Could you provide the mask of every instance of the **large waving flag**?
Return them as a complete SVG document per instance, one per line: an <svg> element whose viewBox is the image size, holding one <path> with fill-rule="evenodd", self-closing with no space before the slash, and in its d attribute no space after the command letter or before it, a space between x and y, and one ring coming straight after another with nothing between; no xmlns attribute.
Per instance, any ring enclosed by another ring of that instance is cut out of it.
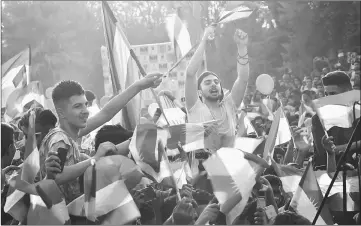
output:
<svg viewBox="0 0 361 226"><path fill-rule="evenodd" d="M96 174L95 191L90 191L94 188L93 171L93 167L88 168L84 175L84 190L85 194L72 201L67 207L70 214L75 216L88 217L86 209L89 203L89 199L86 190L97 194L91 194L91 197L95 197L95 208L93 217L100 221L98 223L113 225L115 224L120 225L128 224L140 217L140 213L132 197L128 191L132 189L140 182L143 175L138 167L127 157L116 155L118 156L108 156L100 159L96 164Z"/></svg>
<svg viewBox="0 0 361 226"><path fill-rule="evenodd" d="M316 111L318 115L326 130L328 130L334 126L345 128L351 128L354 120L354 116L355 116L355 120L356 119L360 118L360 105L356 104L355 107L355 115L353 113L353 104L360 101L360 90L353 90L348 92L330 96L324 97L313 101L313 107Z"/></svg>
<svg viewBox="0 0 361 226"><path fill-rule="evenodd" d="M257 138L241 137L237 137L235 140L234 147L247 153L255 154L255 151L260 145L264 140L263 138Z"/></svg>
<svg viewBox="0 0 361 226"><path fill-rule="evenodd" d="M302 177L298 187L291 201L290 205L296 212L305 217L312 222L316 214L317 210L320 206L323 199L323 196L315 174L311 166L311 162L309 162ZM333 225L333 219L329 209L328 205L324 205L321 212L320 216L315 224L319 225Z"/></svg>
<svg viewBox="0 0 361 226"><path fill-rule="evenodd" d="M254 155L243 152L237 149L229 148L222 148L203 163L204 166L213 185L213 191L218 200L221 205L221 211L228 216L227 222L233 222L236 217L242 212L247 203L251 193L252 189L256 182L256 180L263 172L267 164L264 160Z"/></svg>
<svg viewBox="0 0 361 226"><path fill-rule="evenodd" d="M189 32L188 31L187 27L177 14L173 14L169 16L168 17L166 21L166 28L171 42L173 43L174 49L174 50L177 57L177 45L179 49L182 57L186 55L192 48L192 46Z"/></svg>
<svg viewBox="0 0 361 226"><path fill-rule="evenodd" d="M119 22L114 15L106 1L102 1L102 6L104 29L105 33L104 33L107 46L110 64L110 69L113 87L113 91L115 95L124 90L136 81L140 79L140 75L134 68L134 63L131 56L131 49L129 49L129 43L123 31ZM140 118L141 101L140 96L142 94L137 94L122 110L122 124L126 129L133 130L139 122Z"/></svg>
<svg viewBox="0 0 361 226"><path fill-rule="evenodd" d="M2 72L2 90L9 88L7 92L3 93L2 104L6 104L7 96L16 88L27 85L30 81L30 76L31 54L31 49L29 45L27 48L3 64L1 68Z"/></svg>

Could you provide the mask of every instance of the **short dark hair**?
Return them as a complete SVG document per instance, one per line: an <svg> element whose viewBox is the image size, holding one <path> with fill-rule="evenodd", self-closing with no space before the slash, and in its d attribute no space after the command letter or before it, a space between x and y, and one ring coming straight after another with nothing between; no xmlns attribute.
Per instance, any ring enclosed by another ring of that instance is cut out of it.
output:
<svg viewBox="0 0 361 226"><path fill-rule="evenodd" d="M219 76L214 73L215 72L206 71L202 73L199 77L197 81L198 85L198 90L202 89L201 88L201 84L202 82L207 76L212 75L216 76L220 81L220 77L219 79ZM221 95L220 100L222 100L224 96L224 92L223 90L221 80L220 82L221 88Z"/></svg>
<svg viewBox="0 0 361 226"><path fill-rule="evenodd" d="M90 90L86 90L85 93L86 99L90 102L94 100L95 98L96 100L96 98L95 94L91 91Z"/></svg>
<svg viewBox="0 0 361 226"><path fill-rule="evenodd" d="M295 225L311 225L311 222L306 218L296 213L290 211L286 211L278 214L275 218L273 225L290 225L288 224Z"/></svg>
<svg viewBox="0 0 361 226"><path fill-rule="evenodd" d="M1 157L5 156L8 152L9 147L14 144L14 131L13 127L6 123L1 123Z"/></svg>
<svg viewBox="0 0 361 226"><path fill-rule="evenodd" d="M350 78L345 71L333 71L328 73L322 78L322 82L324 86L326 86L335 85L346 89L350 89L352 88L351 85Z"/></svg>
<svg viewBox="0 0 361 226"><path fill-rule="evenodd" d="M70 80L64 80L66 81L62 81L55 85L55 88L53 89L52 96L53 103L56 104L60 101L67 100L71 97L77 95L84 95L85 93L84 89L82 87L78 82Z"/></svg>
<svg viewBox="0 0 361 226"><path fill-rule="evenodd" d="M33 111L35 112L35 118L36 116L35 122L40 125L46 127L55 127L57 122L57 119L53 112L50 110L39 107L35 107L37 108L30 109L22 116L18 123L18 127L20 128L23 127L28 128L29 126L29 122L30 112Z"/></svg>
<svg viewBox="0 0 361 226"><path fill-rule="evenodd" d="M104 142L110 142L116 145L121 143L131 138L133 134L133 132L125 129L119 124L115 125L104 125L97 133L95 137L95 150L97 150L100 144Z"/></svg>
<svg viewBox="0 0 361 226"><path fill-rule="evenodd" d="M266 180L267 179L270 184L273 185L282 187L283 186L282 182L280 178L274 175L268 174L270 175L266 175L264 176Z"/></svg>

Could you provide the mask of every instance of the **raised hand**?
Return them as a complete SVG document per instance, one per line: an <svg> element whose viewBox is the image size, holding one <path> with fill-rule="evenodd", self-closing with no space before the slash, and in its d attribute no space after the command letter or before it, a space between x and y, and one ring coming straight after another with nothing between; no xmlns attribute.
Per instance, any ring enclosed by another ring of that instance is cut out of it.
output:
<svg viewBox="0 0 361 226"><path fill-rule="evenodd" d="M100 159L99 158L103 157L109 154L115 154L117 150L115 145L113 143L109 142L104 142L99 145L98 149L95 154L94 157L96 161Z"/></svg>
<svg viewBox="0 0 361 226"><path fill-rule="evenodd" d="M215 35L215 26L210 26L206 28L205 27L204 34L202 40L208 40L211 38L209 37L214 37Z"/></svg>
<svg viewBox="0 0 361 226"><path fill-rule="evenodd" d="M243 46L241 47L247 46L248 42L248 34L243 31L239 29L237 29L234 35L234 40L238 47Z"/></svg>
<svg viewBox="0 0 361 226"><path fill-rule="evenodd" d="M335 154L335 147L336 147L333 141L333 137L332 136L328 137L327 138L325 134L324 136L323 136L321 141L322 145L329 155L330 154Z"/></svg>
<svg viewBox="0 0 361 226"><path fill-rule="evenodd" d="M173 220L173 224L187 225L191 224L193 220L196 213L194 208L192 204L192 200L188 198L183 198L177 205L174 209L173 212L172 216Z"/></svg>
<svg viewBox="0 0 361 226"><path fill-rule="evenodd" d="M196 225L204 225L208 222L211 222L216 220L220 210L220 204L214 203L207 205L203 211L198 218L195 224Z"/></svg>

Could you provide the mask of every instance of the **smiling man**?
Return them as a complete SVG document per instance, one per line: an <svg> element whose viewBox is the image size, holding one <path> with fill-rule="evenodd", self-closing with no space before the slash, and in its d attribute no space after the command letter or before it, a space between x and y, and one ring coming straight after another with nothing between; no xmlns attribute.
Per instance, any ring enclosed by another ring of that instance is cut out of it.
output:
<svg viewBox="0 0 361 226"><path fill-rule="evenodd" d="M114 144L107 142L100 145L96 153L92 158L80 152L79 143L79 139L110 120L140 91L150 87L155 87L160 85L162 74L151 74L134 83L107 103L102 110L89 119L88 102L85 95L85 91L80 84L74 81L63 81L56 85L53 90L52 97L59 120L59 126L51 130L44 139L39 150L40 156L40 180L50 176L56 181L63 193L67 204L82 194L79 181L79 178L91 164L91 161L96 161L100 158L106 155L109 151L116 152L117 148ZM59 157L59 151L65 149L66 153L66 157L63 171L60 170Z"/></svg>
<svg viewBox="0 0 361 226"><path fill-rule="evenodd" d="M190 62L186 72L186 79L185 92L186 106L188 113L188 121L191 123L199 123L214 120L218 121L217 129L219 134L211 135L209 140L213 143L208 145L213 152L222 147L233 147L236 130L236 110L240 106L244 96L249 76L249 64L247 48L248 37L247 34L239 30L235 34L234 39L238 48L237 66L238 76L231 91L226 96L224 94L220 79L215 73L207 71L202 73L197 80L196 73L201 65L208 37L213 35L215 27L207 27L202 40Z"/></svg>

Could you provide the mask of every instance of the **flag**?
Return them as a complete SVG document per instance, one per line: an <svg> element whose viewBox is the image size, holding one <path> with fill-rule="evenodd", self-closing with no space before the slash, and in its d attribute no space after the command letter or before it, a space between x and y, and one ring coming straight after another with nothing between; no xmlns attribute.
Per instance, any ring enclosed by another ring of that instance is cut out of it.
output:
<svg viewBox="0 0 361 226"><path fill-rule="evenodd" d="M275 116L274 121L273 121L266 141L264 150L263 157L268 163L270 166L271 164L271 159L273 158L275 143L276 145L276 140L278 132L280 121L282 108L281 110L281 107L276 111Z"/></svg>
<svg viewBox="0 0 361 226"><path fill-rule="evenodd" d="M247 18L252 14L253 10L249 9L248 7L240 6L230 11L225 11L221 12L219 18L218 22L219 24L223 24L237 20Z"/></svg>
<svg viewBox="0 0 361 226"><path fill-rule="evenodd" d="M184 56L191 50L192 46L189 33L187 27L177 14L171 14L166 20L166 27L170 40L173 44L176 57L177 57L177 45L179 49L182 57Z"/></svg>
<svg viewBox="0 0 361 226"><path fill-rule="evenodd" d="M277 174L281 180L284 188L285 192L295 194L301 180L301 178L305 171L305 169L298 169L292 166L284 165L280 165L275 163L273 166ZM333 185L326 202L332 211L343 211L342 199L343 199L343 180L338 178ZM346 179L347 203L347 211L358 211L360 207L357 204L352 198L352 196L359 193L358 187L358 180L356 176L348 176ZM326 171L314 171L319 185L324 196L331 182L331 178Z"/></svg>
<svg viewBox="0 0 361 226"><path fill-rule="evenodd" d="M95 203L95 209L92 210L93 218L96 218L102 224L127 224L141 216L129 192L131 190L140 182L143 175L140 170L134 162L125 156L116 155L114 156L107 156L100 159L95 165L96 178L95 183L93 179L94 173L94 167L89 167L84 175L84 195L81 196L69 203L67 207L70 214L75 216L88 217L87 207L89 207L89 201Z"/></svg>
<svg viewBox="0 0 361 226"><path fill-rule="evenodd" d="M160 95L159 98L160 103L163 110L163 114L160 117L157 122L157 125L162 127L167 126L169 121L169 125L175 125L182 124L186 123L186 114L170 100L167 96L163 95Z"/></svg>
<svg viewBox="0 0 361 226"><path fill-rule="evenodd" d="M329 96L314 100L313 101L313 108L317 113L326 130L328 130L334 126L336 126L344 128L348 128L352 127L354 117L353 112L353 104L360 101L360 90L354 90L347 92L336 95ZM358 119L360 116L360 105L355 105L355 119Z"/></svg>
<svg viewBox="0 0 361 226"><path fill-rule="evenodd" d="M21 172L13 177L9 180L9 184L12 189L9 190L7 201L3 210L11 215L16 219L23 217L23 211L26 209L23 206L23 198L25 193L32 194L38 194L33 184L36 176L40 169L39 152L36 143L35 134L34 137L28 137L25 144L25 152L24 157L25 159L22 165ZM30 119L35 123L35 114L33 111L30 115Z"/></svg>
<svg viewBox="0 0 361 226"><path fill-rule="evenodd" d="M320 188L315 174L311 166L311 162L309 162L302 177L298 187L291 201L290 206L299 214L305 217L312 222L315 216L317 211L320 206L323 199L323 196ZM316 223L318 225L333 225L333 219L327 204L325 204L322 209L321 213Z"/></svg>
<svg viewBox="0 0 361 226"><path fill-rule="evenodd" d="M168 129L169 133L169 137L167 140L167 147L170 149L174 149L178 147L178 146L179 141L185 152L189 152L201 149L204 149L208 147L207 142L209 139L205 137L205 125L201 123L184 123L186 124L175 125L169 126Z"/></svg>
<svg viewBox="0 0 361 226"><path fill-rule="evenodd" d="M285 115L283 110L281 108L281 118L280 118L278 130L276 140L275 146L286 143L292 139L292 137L289 124L287 119Z"/></svg>
<svg viewBox="0 0 361 226"><path fill-rule="evenodd" d="M255 154L254 152L257 148L264 140L263 138L255 138L241 137L237 137L235 140L234 148L241 150L248 153Z"/></svg>
<svg viewBox="0 0 361 226"><path fill-rule="evenodd" d="M8 96L6 104L6 113L9 117L14 118L18 117L19 116L26 111L32 107L38 106L42 106L42 108L45 104L45 98L43 90L42 83L39 81L33 81L24 87L19 87L17 88Z"/></svg>
<svg viewBox="0 0 361 226"><path fill-rule="evenodd" d="M104 33L107 46L110 64L110 70L113 87L113 91L115 95L126 89L136 81L140 79L139 73L135 70L135 66L130 54L129 43L123 31L119 22L115 17L108 4L106 1L102 1L103 22L104 26ZM125 108L122 109L122 124L126 129L133 130L139 122L141 105L140 93L139 93L129 101Z"/></svg>
<svg viewBox="0 0 361 226"><path fill-rule="evenodd" d="M63 194L62 193L57 185L54 180L43 180L35 187L39 195L30 195L30 206L29 211L27 217L27 225L57 225L70 224L70 219Z"/></svg>
<svg viewBox="0 0 361 226"><path fill-rule="evenodd" d="M221 148L202 164L207 172L212 184L214 194L217 198L221 206L221 211L228 216L228 222L233 222L236 217L242 212L250 196L252 189L256 182L256 178L262 174L267 164L264 160L254 155L246 153L234 148ZM232 210L238 205L236 212Z"/></svg>
<svg viewBox="0 0 361 226"><path fill-rule="evenodd" d="M31 54L31 49L29 45L28 48L27 48L3 64L1 70L2 68L2 89L9 86L14 88L14 89L20 86L21 85L25 85L29 83L30 81L30 76Z"/></svg>
<svg viewBox="0 0 361 226"><path fill-rule="evenodd" d="M163 155L162 151L159 150L159 141L163 142L164 145L167 142L168 132L165 130L156 126L155 124L139 124L136 128L133 134L129 147L131 153L137 165L139 165L143 172L147 173L147 174L160 183L164 178L169 176L172 174L169 171L168 167Z"/></svg>

